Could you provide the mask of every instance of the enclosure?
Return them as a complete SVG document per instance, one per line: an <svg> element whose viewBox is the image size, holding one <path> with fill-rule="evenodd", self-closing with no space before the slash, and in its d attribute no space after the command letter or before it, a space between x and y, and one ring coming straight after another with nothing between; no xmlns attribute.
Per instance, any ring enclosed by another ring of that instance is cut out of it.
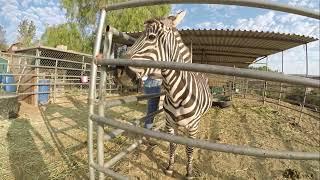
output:
<svg viewBox="0 0 320 180"><path fill-rule="evenodd" d="M306 59L300 60L305 62L308 69L308 58L307 43L317 40L311 37L276 33L228 30L180 30L183 40L190 48L193 54L193 64L183 64L163 62L144 62L119 59L117 47L132 45L141 32L127 33L119 32L105 21L106 14L112 10L165 3L194 3L229 4L265 8L303 15L313 18L319 19L319 14L309 10L301 9L273 2L249 1L244 0L236 1L163 1L131 1L111 5L101 9L99 23L93 56L76 52L64 51L46 47L39 47L21 50L13 54L1 53L0 74L7 77L9 71L15 81L1 86L16 86L16 91L3 91L0 93L17 93L21 103L20 117L0 122L1 131L0 162L1 169L0 176L6 179L40 179L44 178L55 179L87 179L104 178L103 173L113 178L124 179L131 177L138 179L160 179L183 178L183 166L185 161L184 150L178 148L178 158L173 177L165 176L162 170L166 165L167 155L167 142L157 140L158 147L151 149L141 143L141 135L148 136L157 139L192 145L199 148L195 154L195 176L200 179L281 179L286 178L319 179L320 124L319 102L313 100L319 98L319 80L309 78L308 74L303 77L283 75L283 61L288 60L282 56L282 72L267 72L248 69L248 65L257 64L265 65L268 71L268 56L304 44ZM213 95L220 94L230 96L233 106L223 109L213 107L202 119L197 142L183 137L172 137L163 133L164 114L161 109L156 112L156 127L154 132L138 128L145 118L146 99L164 94L146 96L139 93L128 96L120 96L118 87L113 83L113 65L166 68L207 73L209 77L209 83L213 90ZM42 104L37 94L46 94L43 105L35 110L33 105ZM105 59L99 61L94 57L99 53L104 53ZM87 83L80 80L83 76L90 76Z"/></svg>

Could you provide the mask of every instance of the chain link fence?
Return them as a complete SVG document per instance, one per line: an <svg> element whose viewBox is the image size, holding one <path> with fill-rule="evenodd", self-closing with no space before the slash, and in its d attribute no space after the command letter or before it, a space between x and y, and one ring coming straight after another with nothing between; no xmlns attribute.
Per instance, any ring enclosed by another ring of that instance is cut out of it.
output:
<svg viewBox="0 0 320 180"><path fill-rule="evenodd" d="M38 47L19 50L13 54L3 53L0 54L1 61L0 62L1 94L16 93L19 95L19 99L31 104L37 105L52 102L56 102L59 98L64 97L68 94L86 96L89 90L90 64L92 59L91 55L45 47ZM110 94L117 93L118 89L113 80L113 72L109 71L107 78L107 93ZM97 80L97 88L99 85L99 77Z"/></svg>

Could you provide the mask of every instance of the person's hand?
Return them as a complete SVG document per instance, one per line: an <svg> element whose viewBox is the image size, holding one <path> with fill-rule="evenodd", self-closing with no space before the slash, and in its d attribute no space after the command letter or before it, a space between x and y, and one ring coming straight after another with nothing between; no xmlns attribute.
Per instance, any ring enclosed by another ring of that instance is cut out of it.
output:
<svg viewBox="0 0 320 180"><path fill-rule="evenodd" d="M100 53L96 55L96 59L98 60L102 60L103 58L103 54Z"/></svg>

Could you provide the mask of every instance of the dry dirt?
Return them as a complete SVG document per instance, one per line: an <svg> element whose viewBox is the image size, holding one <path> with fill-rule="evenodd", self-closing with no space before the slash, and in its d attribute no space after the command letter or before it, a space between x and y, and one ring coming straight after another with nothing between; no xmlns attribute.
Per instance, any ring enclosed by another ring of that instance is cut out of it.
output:
<svg viewBox="0 0 320 180"><path fill-rule="evenodd" d="M39 109L26 104L22 104L19 118L4 121L0 121L0 179L87 179L87 151L86 146L87 106L85 97L77 96L70 97L59 100L57 104L51 104L44 108ZM232 106L224 109L213 108L203 117L200 125L199 138L209 140L213 142L252 146L265 149L287 150L316 152L320 152L320 122L305 115L299 123L299 115L287 109L279 109L270 104L263 105L259 102L252 100L235 98ZM196 149L194 156L194 166L196 179L320 179L320 166L319 161L302 161L267 159L214 152ZM150 149L143 145L114 166L113 170L137 179L174 179L164 175L162 170L167 164L167 156L168 142L155 141L159 144L154 149ZM141 117L145 114L145 102L141 102L112 108L105 113L117 118L132 121ZM106 159L110 158L134 141L123 137L119 137L105 144ZM177 161L174 167L174 178L183 178L185 173L185 163L186 159L184 146L179 145L177 151ZM163 113L156 117L156 121L164 121ZM106 131L111 130L106 127Z"/></svg>

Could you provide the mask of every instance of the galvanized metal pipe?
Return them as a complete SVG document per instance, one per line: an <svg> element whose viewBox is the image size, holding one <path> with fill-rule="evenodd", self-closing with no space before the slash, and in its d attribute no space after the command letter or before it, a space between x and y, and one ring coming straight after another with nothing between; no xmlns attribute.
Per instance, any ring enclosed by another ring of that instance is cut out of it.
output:
<svg viewBox="0 0 320 180"><path fill-rule="evenodd" d="M138 147L139 147L139 145L143 142L141 141L143 140L139 139L127 148L119 153L111 159L105 163L104 167L106 168L110 168L111 167L115 164L120 160L123 158ZM156 131L163 127L164 125L164 123L154 129L154 131Z"/></svg>
<svg viewBox="0 0 320 180"><path fill-rule="evenodd" d="M302 113L304 108L307 96L307 87L305 87L303 100L302 105L300 112L299 122L300 121L301 121L303 113ZM308 75L308 47L306 43L305 45L305 49L306 47L305 52L305 58L306 62L305 60L306 66L306 71L305 76L307 79Z"/></svg>
<svg viewBox="0 0 320 180"><path fill-rule="evenodd" d="M119 3L108 5L105 8L107 11L128 8L132 8L142 6L160 5L163 4L217 4L234 5L250 7L254 7L258 8L274 10L284 12L296 14L309 17L311 18L320 19L320 17L319 12L318 12L308 9L296 7L287 4L281 3L268 1L254 0L200 0L132 0L134 1L130 1Z"/></svg>
<svg viewBox="0 0 320 180"><path fill-rule="evenodd" d="M109 133L104 135L104 140L106 140L106 141L114 138L120 135L125 131L121 129L116 129L114 130L113 131ZM159 109L161 110L158 110L154 112L150 113L143 117L138 120L137 120L132 123L129 123L136 126L140 124L139 123L143 121L147 118L152 117L164 111L162 110L164 109Z"/></svg>
<svg viewBox="0 0 320 180"><path fill-rule="evenodd" d="M106 10L102 8L100 15L98 27L96 32L96 36L93 54L93 58L91 64L90 84L88 97L89 111L87 137L88 135L88 152L89 172L89 176L90 180L94 180L95 178L95 171L91 164L94 164L93 151L93 123L90 117L94 112L94 104L96 89L97 66L96 61L96 56L99 54L102 37L104 24L106 16Z"/></svg>
<svg viewBox="0 0 320 180"><path fill-rule="evenodd" d="M132 45L136 40L136 39L123 32L118 31L117 29L109 25L106 26L106 31L108 32L112 32L113 35L118 37L128 42L129 44L127 45Z"/></svg>
<svg viewBox="0 0 320 180"><path fill-rule="evenodd" d="M98 110L99 116L104 117L105 115L105 109L103 103L105 99L105 94L107 74L107 67L103 66L104 67L101 67L100 77L99 92L99 101ZM104 163L104 124L102 123L98 123L97 128L97 153L98 165L103 167ZM103 54L105 58L110 58L110 51L112 43L112 33L108 31L105 35L104 41ZM104 173L100 172L99 173L99 178L100 180L104 180Z"/></svg>
<svg viewBox="0 0 320 180"><path fill-rule="evenodd" d="M272 151L249 147L233 145L214 143L208 141L197 139L193 139L180 136L176 136L161 132L157 132L143 128L141 128L116 121L110 118L100 117L96 115L92 115L91 118L96 121L102 123L118 128L120 128L130 132L154 138L176 143L209 150L213 151L224 152L243 155L259 157L268 158L286 159L303 160L320 160L320 154L318 153L301 152L279 151Z"/></svg>
<svg viewBox="0 0 320 180"><path fill-rule="evenodd" d="M282 92L283 86L282 82L281 84L280 82L280 91L278 101L278 105L280 105L281 101ZM284 70L283 61L284 60L283 55L283 50L281 53L281 73L284 74ZM279 106L278 107L279 109Z"/></svg>
<svg viewBox="0 0 320 180"><path fill-rule="evenodd" d="M137 67L150 67L164 69L171 69L189 71L201 72L208 73L225 75L251 78L265 80L279 82L301 85L318 88L320 87L319 81L313 79L301 77L286 75L281 74L273 72L266 72L247 69L229 67L214 65L209 65L189 63L166 62L158 61L135 60L119 59L113 60L115 59L100 59L97 64L106 65L132 66Z"/></svg>

